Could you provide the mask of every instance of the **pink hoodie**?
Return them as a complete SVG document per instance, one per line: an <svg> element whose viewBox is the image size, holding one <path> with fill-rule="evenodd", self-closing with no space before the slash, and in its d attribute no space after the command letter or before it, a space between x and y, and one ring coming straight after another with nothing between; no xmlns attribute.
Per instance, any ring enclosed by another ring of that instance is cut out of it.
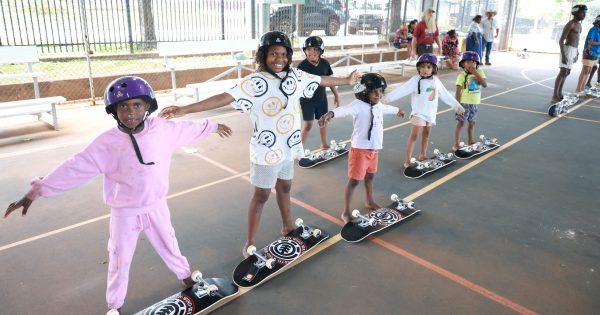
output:
<svg viewBox="0 0 600 315"><path fill-rule="evenodd" d="M172 155L176 148L193 143L217 131L218 124L207 120L200 123L196 123L188 121L169 121L158 118L147 118L143 132L134 135L139 146L143 159L147 163L154 161L155 165L143 165L139 162L129 135L121 131L116 127L103 133L84 149L61 164L44 178L34 178L31 183L32 187L26 196L33 200L40 196L47 197L54 196L83 184L99 174L104 174L104 201L111 209L112 215L121 216L128 216L146 213L153 210L160 204L166 204L166 196L169 186L169 174Z"/></svg>

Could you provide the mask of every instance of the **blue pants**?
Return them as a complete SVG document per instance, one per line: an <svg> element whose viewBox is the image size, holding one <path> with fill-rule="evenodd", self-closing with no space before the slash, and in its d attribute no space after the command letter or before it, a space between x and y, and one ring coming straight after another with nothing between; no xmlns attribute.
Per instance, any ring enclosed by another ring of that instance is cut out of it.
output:
<svg viewBox="0 0 600 315"><path fill-rule="evenodd" d="M486 41L484 38L483 41L484 45L483 49L485 52L485 62L489 64L491 49L492 51L493 41Z"/></svg>

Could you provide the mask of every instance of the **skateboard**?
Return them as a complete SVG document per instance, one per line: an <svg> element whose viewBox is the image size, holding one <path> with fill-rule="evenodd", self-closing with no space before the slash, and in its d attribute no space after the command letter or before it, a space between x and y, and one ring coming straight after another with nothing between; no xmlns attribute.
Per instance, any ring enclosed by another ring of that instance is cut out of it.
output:
<svg viewBox="0 0 600 315"><path fill-rule="evenodd" d="M499 147L501 145L497 143L497 138L490 139L482 135L479 136L480 141L470 145L466 145L462 141L459 146L459 149L454 152L455 156L460 159L469 159L480 155L486 153Z"/></svg>
<svg viewBox="0 0 600 315"><path fill-rule="evenodd" d="M566 93L564 96L563 100L553 104L548 108L548 112L549 116L554 117L567 113L570 108L571 107L579 102L579 95L577 94Z"/></svg>
<svg viewBox="0 0 600 315"><path fill-rule="evenodd" d="M404 176L408 178L415 179L419 178L427 174L438 170L455 162L457 160L452 157L455 156L451 153L442 153L437 149L433 150L434 156L426 160L422 161L418 161L414 158L411 158L411 166L404 169Z"/></svg>
<svg viewBox="0 0 600 315"><path fill-rule="evenodd" d="M136 313L136 315L182 314L190 315L199 314L205 314L217 308L216 303L223 300L230 299L238 293L238 287L233 284L230 280L222 278L202 278L202 273L198 271L194 271L190 277L197 283L191 287L169 297L147 308ZM118 311L113 309L108 312L107 315L119 315Z"/></svg>
<svg viewBox="0 0 600 315"><path fill-rule="evenodd" d="M585 93L590 96L595 98L599 98L600 96L600 86L596 85L593 86L585 90Z"/></svg>
<svg viewBox="0 0 600 315"><path fill-rule="evenodd" d="M334 139L330 143L330 149L324 150L315 153L311 153L307 149L304 154L308 156L299 160L299 166L303 168L311 168L320 164L337 158L347 153L348 153L347 144L338 144Z"/></svg>
<svg viewBox="0 0 600 315"><path fill-rule="evenodd" d="M305 225L302 219L298 218L295 222L297 228L286 235L281 237L265 247L259 250L254 246L249 246L247 250L249 257L238 264L233 273L233 280L238 286L247 288L254 287L285 271L288 265L330 237L328 233L317 227L312 227Z"/></svg>
<svg viewBox="0 0 600 315"><path fill-rule="evenodd" d="M362 215L359 210L355 209L352 213L352 217L356 219L344 225L341 231L341 237L348 242L359 242L372 234L387 228L412 216L422 211L414 208L414 202L405 202L399 199L397 195L393 194L390 199L394 202L388 207L375 210L366 215Z"/></svg>

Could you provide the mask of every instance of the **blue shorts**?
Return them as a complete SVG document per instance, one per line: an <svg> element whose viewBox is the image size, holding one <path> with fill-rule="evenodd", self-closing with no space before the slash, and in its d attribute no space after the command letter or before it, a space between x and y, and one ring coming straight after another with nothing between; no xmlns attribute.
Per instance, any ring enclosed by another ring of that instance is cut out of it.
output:
<svg viewBox="0 0 600 315"><path fill-rule="evenodd" d="M470 121L476 121L478 114L478 106L475 104L461 104L463 107L465 111L463 115L459 115L457 114L455 115L455 119L459 121L464 122L465 120Z"/></svg>

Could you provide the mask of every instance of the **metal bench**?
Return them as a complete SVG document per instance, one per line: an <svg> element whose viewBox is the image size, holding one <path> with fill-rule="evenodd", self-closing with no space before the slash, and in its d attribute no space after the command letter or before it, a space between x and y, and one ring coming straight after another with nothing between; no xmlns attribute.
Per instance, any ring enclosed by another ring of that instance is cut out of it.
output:
<svg viewBox="0 0 600 315"><path fill-rule="evenodd" d="M216 81L229 74L237 71L237 77L241 78L243 69L250 71L255 71L251 66L253 59L245 58L245 55L235 53L242 53L248 51L255 51L258 47L258 40L254 39L237 39L235 40L220 40L202 41L180 42L158 42L158 49L159 55L164 59L163 65L171 71L171 76L174 99L177 100L178 95L184 95L196 97L199 93L197 87L177 88L176 71L185 68L194 68L206 66L213 66L218 63L225 65L232 65L233 67L209 79L204 82ZM230 58L225 60L213 61L207 62L179 63L172 59L179 56L209 55L211 54L230 54Z"/></svg>
<svg viewBox="0 0 600 315"><path fill-rule="evenodd" d="M50 124L54 129L58 129L58 121L56 104L67 100L63 96L57 96L40 98L40 94L38 78L45 75L45 72L33 72L33 63L39 62L37 47L33 46L2 46L0 49L0 64L18 64L22 63L26 64L26 72L11 74L0 74L0 80L23 78L32 78L35 98L33 99L5 102L0 102L0 117L6 117L24 115L37 115L40 120L44 113L51 115L52 119Z"/></svg>

